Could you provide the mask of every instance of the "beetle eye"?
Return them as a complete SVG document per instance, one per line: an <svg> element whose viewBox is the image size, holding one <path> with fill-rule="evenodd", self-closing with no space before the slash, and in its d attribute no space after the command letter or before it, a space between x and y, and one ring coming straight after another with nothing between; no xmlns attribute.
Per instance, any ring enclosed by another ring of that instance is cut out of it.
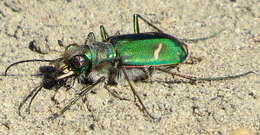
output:
<svg viewBox="0 0 260 135"><path fill-rule="evenodd" d="M87 63L87 62L86 58L82 55L78 55L74 56L72 59L71 57L70 64L71 66L75 68L80 68L86 65Z"/></svg>

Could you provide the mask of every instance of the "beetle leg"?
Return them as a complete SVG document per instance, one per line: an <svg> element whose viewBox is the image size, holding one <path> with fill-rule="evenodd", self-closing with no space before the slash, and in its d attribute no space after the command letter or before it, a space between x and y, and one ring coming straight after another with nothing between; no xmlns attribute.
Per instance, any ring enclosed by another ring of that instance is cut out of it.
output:
<svg viewBox="0 0 260 135"><path fill-rule="evenodd" d="M117 36L121 35L120 32L121 31L117 31L115 34L115 36Z"/></svg>
<svg viewBox="0 0 260 135"><path fill-rule="evenodd" d="M110 89L108 85L106 84L104 87L111 95L121 100L129 100L129 99L120 95L114 90Z"/></svg>
<svg viewBox="0 0 260 135"><path fill-rule="evenodd" d="M202 61L202 58L197 57L199 58L195 57L190 56L190 57L189 61L186 61L183 63L180 64L196 64Z"/></svg>
<svg viewBox="0 0 260 135"><path fill-rule="evenodd" d="M90 45L95 42L96 42L95 34L92 32L90 32L87 36L86 40L85 41L85 45Z"/></svg>
<svg viewBox="0 0 260 135"><path fill-rule="evenodd" d="M57 113L55 113L51 116L48 118L52 120L57 118L58 117L62 115L68 110L69 110L71 106L75 104L78 100L85 96L86 94L92 90L92 88L93 88L97 85L105 80L105 77L100 77L96 82L91 85L86 87L82 89L78 95L79 96L74 97L62 110Z"/></svg>
<svg viewBox="0 0 260 135"><path fill-rule="evenodd" d="M36 90L32 97L31 98L30 102L29 103L28 108L26 110L29 114L30 112L30 110L31 104L34 99L41 90L43 87L41 84Z"/></svg>
<svg viewBox="0 0 260 135"><path fill-rule="evenodd" d="M161 33L163 33L163 31L158 28L151 23L147 20L138 14L134 14L133 17L133 21L134 33L139 34L140 32L139 24L138 19L139 17L143 22L144 20L144 24L145 23L149 26L156 30L157 31Z"/></svg>
<svg viewBox="0 0 260 135"><path fill-rule="evenodd" d="M153 119L160 120L160 117L158 118L152 115L147 109L142 101L140 97L133 86L128 76L124 67L122 67L122 70L127 81L134 95L138 100L141 105L143 110L149 117Z"/></svg>
<svg viewBox="0 0 260 135"><path fill-rule="evenodd" d="M26 110L29 114L30 110L30 107L33 100L41 89L42 89L43 86L42 85L35 87L29 94L29 96L28 94L20 104L18 108L18 112L19 116L23 117L21 114L21 109L28 99L31 98L30 102Z"/></svg>
<svg viewBox="0 0 260 135"><path fill-rule="evenodd" d="M102 42L106 42L109 36L106 31L104 26L102 25L100 26L100 30L102 41Z"/></svg>
<svg viewBox="0 0 260 135"><path fill-rule="evenodd" d="M120 95L115 91L110 89L108 85L116 85L118 84L117 81L120 77L120 73L118 69L114 67L110 67L112 68L109 68L108 76L108 80L104 87L105 87L106 90L113 96L120 99L121 100L130 100L126 98L121 96L122 95Z"/></svg>
<svg viewBox="0 0 260 135"><path fill-rule="evenodd" d="M140 33L140 29L138 19L139 17L142 20L149 26L156 30L157 32L164 33L164 32L154 25L144 18L138 14L134 14L133 17L133 21L134 33L138 34ZM221 30L210 35L205 37L194 38L190 39L182 38L184 39L178 39L184 42L195 42L203 40L207 40L213 38L217 36L223 31L226 29L221 29Z"/></svg>
<svg viewBox="0 0 260 135"><path fill-rule="evenodd" d="M187 42L196 42L206 40L213 38L217 36L223 31L226 29L221 29L220 31L216 32L213 33L208 36L204 37L194 38L190 39L182 38L184 39L179 39L180 41Z"/></svg>
<svg viewBox="0 0 260 135"><path fill-rule="evenodd" d="M254 73L256 72L251 71L235 75L229 75L221 77L210 77L204 78L191 76L180 74L166 70L165 69L157 68L157 70L170 74L175 76L179 76L179 77L187 79L193 81L217 81L224 80L233 79L248 75L249 74Z"/></svg>
<svg viewBox="0 0 260 135"><path fill-rule="evenodd" d="M144 73L142 77L139 77L141 81L151 82L150 83L152 82L152 75L154 71L154 67L149 67L147 68L143 68L143 71Z"/></svg>

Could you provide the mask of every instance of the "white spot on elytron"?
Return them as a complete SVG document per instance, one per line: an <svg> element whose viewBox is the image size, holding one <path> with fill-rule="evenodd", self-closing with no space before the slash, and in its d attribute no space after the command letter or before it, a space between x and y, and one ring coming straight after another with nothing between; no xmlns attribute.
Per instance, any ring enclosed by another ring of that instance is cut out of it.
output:
<svg viewBox="0 0 260 135"><path fill-rule="evenodd" d="M159 55L163 47L163 44L162 43L158 44L158 45L156 49L154 49L153 55L154 53L154 57L157 61L159 59Z"/></svg>

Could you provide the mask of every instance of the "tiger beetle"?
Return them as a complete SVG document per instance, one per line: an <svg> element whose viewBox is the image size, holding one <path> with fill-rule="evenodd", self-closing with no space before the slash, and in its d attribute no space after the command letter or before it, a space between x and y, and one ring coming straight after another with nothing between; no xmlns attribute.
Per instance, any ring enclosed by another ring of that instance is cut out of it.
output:
<svg viewBox="0 0 260 135"><path fill-rule="evenodd" d="M154 71L159 71L193 81L203 80L204 81L213 81L237 78L243 76L253 73L252 71L236 75L231 75L222 77L202 78L179 74L168 70L175 67L179 64L184 63L189 54L187 46L184 42L189 41L194 41L205 40L216 36L220 32L204 38L186 39L178 39L165 33L138 14L133 14L133 22L134 34L129 34L109 36L102 24L100 27L102 42L97 41L93 32L90 32L87 37L84 45L71 44L66 47L62 57L54 60L35 59L16 62L8 66L5 71L5 76L11 67L20 63L31 62L48 62L52 65L47 67L47 72L43 73L44 77L42 83L31 92L21 103L18 109L19 111L19 115L21 115L21 109L28 99L31 98L27 110L28 111L33 100L42 88L50 89L54 87L59 88L65 85L69 79L83 79L86 86L82 88L78 95L74 98L60 111L51 116L52 119L56 118L61 115L80 99L92 90L92 88L103 82L105 87L108 91L108 85L116 85L122 76L126 79L135 98L139 101L139 106L143 112L153 119L159 119L151 114L147 109L142 100L136 91L131 81L137 81L149 79ZM139 22L140 19L146 24L156 30L156 32L148 32L140 33ZM111 92L116 96L120 98L115 92Z"/></svg>

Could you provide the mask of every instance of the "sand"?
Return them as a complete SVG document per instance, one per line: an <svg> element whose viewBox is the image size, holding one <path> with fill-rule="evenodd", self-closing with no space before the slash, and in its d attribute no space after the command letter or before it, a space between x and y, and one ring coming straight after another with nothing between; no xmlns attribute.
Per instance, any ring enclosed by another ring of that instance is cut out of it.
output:
<svg viewBox="0 0 260 135"><path fill-rule="evenodd" d="M253 38L260 38L260 2L256 0L166 0L133 0L129 1L111 0L99 0L95 1L87 0L36 0L20 0L16 1L4 0L0 2L0 70L2 75L7 66L14 62L29 59L54 59L59 57L64 49L58 45L58 40L63 41L64 46L73 43L83 44L88 33L93 31L100 42L99 26L104 25L111 36L119 32L123 34L133 33L132 22L132 17L134 13L140 14L167 33L179 38L189 38L204 37L225 28L222 33L216 37L208 40L194 43L187 43L190 51L190 56L203 59L199 63L190 65L186 64L179 66L180 73L204 77L222 76L260 70L260 43L254 42ZM174 80L180 80L164 73L155 73L152 79L154 83L135 82L136 88L147 108L152 114L164 117L158 122L154 122L142 112L135 104L131 91L127 85L121 85L111 88L132 101L123 101L114 97L101 87L94 93L89 94L84 104L81 100L62 116L53 121L47 121L48 117L62 108L79 90L82 85L78 84L73 90L66 91L64 87L57 92L50 90L42 90L32 104L30 114L25 113L25 109L21 110L25 118L20 117L17 112L18 106L25 96L34 88L40 84L41 78L28 75L38 73L38 68L49 63L26 63L12 68L8 73L13 74L22 74L26 76L0 76L0 134L107 134L152 134L193 135L227 135L237 129L244 129L254 135L260 135L260 72L237 79L211 82L204 82L192 84L186 83L174 83ZM28 47L33 40L45 54L40 54L31 51ZM141 22L141 31L154 31ZM59 104L50 99L56 92L55 99ZM48 51L49 48L55 51Z"/></svg>

